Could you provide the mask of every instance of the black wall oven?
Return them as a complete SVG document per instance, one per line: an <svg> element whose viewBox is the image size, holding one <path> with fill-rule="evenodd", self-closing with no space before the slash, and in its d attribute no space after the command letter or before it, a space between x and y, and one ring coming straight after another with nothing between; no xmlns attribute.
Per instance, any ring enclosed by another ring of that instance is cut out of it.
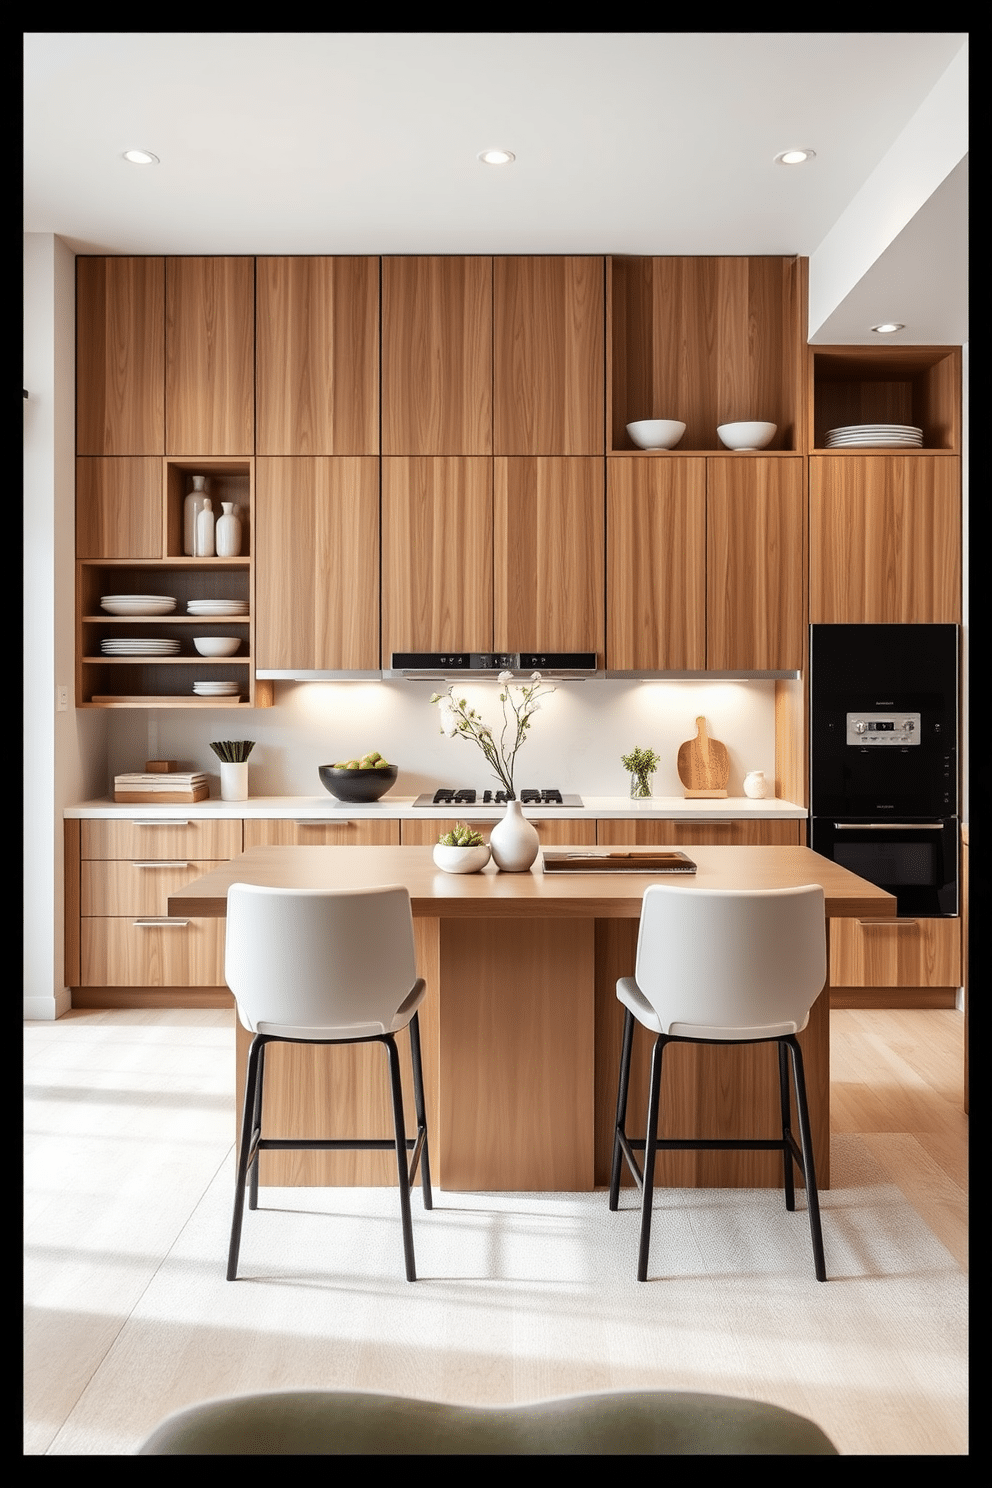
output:
<svg viewBox="0 0 992 1488"><path fill-rule="evenodd" d="M956 625L815 625L811 627L810 672L810 846L818 852L896 895L899 915L944 916L958 913L958 823L957 786L958 636Z"/></svg>

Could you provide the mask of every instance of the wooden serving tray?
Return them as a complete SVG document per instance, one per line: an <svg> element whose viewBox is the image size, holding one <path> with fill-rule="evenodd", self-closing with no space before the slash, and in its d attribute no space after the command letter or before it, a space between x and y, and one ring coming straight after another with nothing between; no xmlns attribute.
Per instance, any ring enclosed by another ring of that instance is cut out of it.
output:
<svg viewBox="0 0 992 1488"><path fill-rule="evenodd" d="M691 874L696 872L696 863L680 851L609 851L605 852L545 849L543 853L543 865L545 873L672 873Z"/></svg>

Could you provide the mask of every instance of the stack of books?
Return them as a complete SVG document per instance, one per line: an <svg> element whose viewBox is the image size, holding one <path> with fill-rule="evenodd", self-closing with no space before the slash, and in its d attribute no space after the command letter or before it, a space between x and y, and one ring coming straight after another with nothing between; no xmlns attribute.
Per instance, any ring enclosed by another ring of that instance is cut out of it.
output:
<svg viewBox="0 0 992 1488"><path fill-rule="evenodd" d="M208 776L203 772L186 772L170 771L166 773L140 773L122 774L115 777L114 788L115 802L130 803L190 804L209 798Z"/></svg>

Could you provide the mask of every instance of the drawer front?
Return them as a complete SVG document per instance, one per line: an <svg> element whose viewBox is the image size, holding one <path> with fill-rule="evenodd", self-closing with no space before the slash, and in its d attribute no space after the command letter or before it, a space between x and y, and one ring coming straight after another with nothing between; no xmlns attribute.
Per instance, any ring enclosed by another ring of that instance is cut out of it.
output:
<svg viewBox="0 0 992 1488"><path fill-rule="evenodd" d="M530 823L536 828L541 846L596 845L596 824L594 820L585 821L542 819ZM432 819L403 820L401 824L401 836L403 845L432 846L437 843L439 836L453 829L460 819ZM487 821L472 820L469 825L479 830L487 843L498 818Z"/></svg>
<svg viewBox="0 0 992 1488"><path fill-rule="evenodd" d="M244 823L244 849L260 846L338 846L345 845L368 846L395 846L400 844L400 825L398 820L373 820L343 817L340 819L246 819Z"/></svg>
<svg viewBox="0 0 992 1488"><path fill-rule="evenodd" d="M956 987L961 984L961 954L960 919L830 920L830 984L835 987Z"/></svg>
<svg viewBox="0 0 992 1488"><path fill-rule="evenodd" d="M142 924L131 918L86 918L81 920L81 986L159 987L223 987L226 919L206 919L174 920L165 925Z"/></svg>
<svg viewBox="0 0 992 1488"><path fill-rule="evenodd" d="M168 898L191 882L222 865L222 861L190 861L152 858L144 860L84 860L81 865L80 901L82 916L165 916L168 912Z"/></svg>
<svg viewBox="0 0 992 1488"><path fill-rule="evenodd" d="M181 809L174 814L160 820L152 818L108 819L84 820L81 824L81 858L86 859L145 859L228 860L242 852L243 823L240 819L196 819L184 816Z"/></svg>
<svg viewBox="0 0 992 1488"><path fill-rule="evenodd" d="M667 820L643 820L601 819L598 823L598 844L603 845L628 845L689 847L695 845L801 845L800 829L803 825L801 821L743 820L711 822Z"/></svg>

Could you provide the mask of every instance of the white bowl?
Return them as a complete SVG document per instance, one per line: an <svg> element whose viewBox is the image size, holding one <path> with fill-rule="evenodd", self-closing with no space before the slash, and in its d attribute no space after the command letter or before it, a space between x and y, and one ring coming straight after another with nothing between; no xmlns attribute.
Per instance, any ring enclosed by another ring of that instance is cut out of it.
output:
<svg viewBox="0 0 992 1488"><path fill-rule="evenodd" d="M438 867L449 873L473 873L481 871L490 860L490 847L484 844L472 847L447 846L437 843L433 849L433 860Z"/></svg>
<svg viewBox="0 0 992 1488"><path fill-rule="evenodd" d="M193 643L196 651L203 656L229 656L235 654L241 646L240 638L216 636L218 637L193 637Z"/></svg>
<svg viewBox="0 0 992 1488"><path fill-rule="evenodd" d="M626 428L633 442L641 449L667 449L674 448L684 436L686 424L678 420L650 419L628 423Z"/></svg>
<svg viewBox="0 0 992 1488"><path fill-rule="evenodd" d="M717 432L724 445L733 450L757 450L767 446L776 433L777 425L773 423L753 421L728 423L718 427Z"/></svg>

